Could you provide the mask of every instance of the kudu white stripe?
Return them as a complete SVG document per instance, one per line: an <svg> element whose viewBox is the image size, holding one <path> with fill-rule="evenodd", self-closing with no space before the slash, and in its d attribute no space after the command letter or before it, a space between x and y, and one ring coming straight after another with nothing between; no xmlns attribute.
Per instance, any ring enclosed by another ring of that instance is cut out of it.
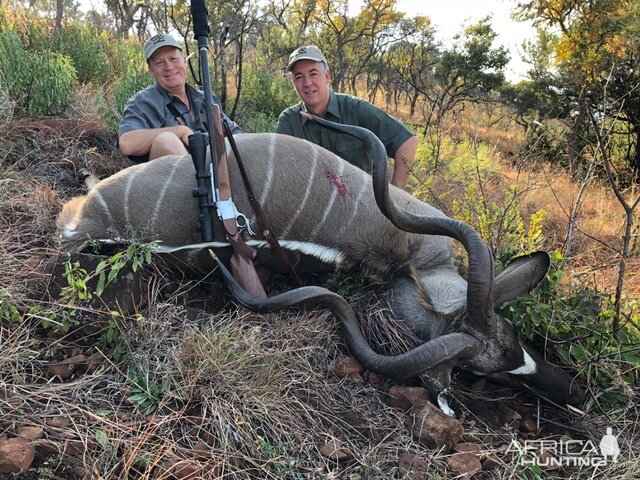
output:
<svg viewBox="0 0 640 480"><path fill-rule="evenodd" d="M277 145L276 138L272 138L269 144L268 155L267 154L268 161L265 168L266 172L266 179L264 183L262 194L259 200L262 205L264 205L271 191L271 186L273 181L274 171L274 164L276 157L276 147Z"/></svg>
<svg viewBox="0 0 640 480"><path fill-rule="evenodd" d="M135 172L127 178L124 194L124 200L123 204L124 210L124 215L126 224L131 224L131 220L129 210L131 204L130 199L130 195L131 189L134 184L134 181L139 172Z"/></svg>
<svg viewBox="0 0 640 480"><path fill-rule="evenodd" d="M151 218L150 225L151 230L154 231L156 228L156 223L158 219L160 213L162 209L169 209L172 207L169 205L162 206L164 201L167 190L171 184L174 176L179 166L177 161L173 166L169 175L162 187L158 196L153 213Z"/></svg>
<svg viewBox="0 0 640 480"><path fill-rule="evenodd" d="M110 208L100 192L96 190L95 195L96 199L104 210L104 211L107 216L110 223L114 222L113 218L111 214Z"/></svg>
<svg viewBox="0 0 640 480"><path fill-rule="evenodd" d="M306 180L307 181L303 199L298 203L298 207L293 215L281 232L279 236L283 239L287 239L292 228L298 220L302 212L306 210L309 199L314 193L313 185L317 181L316 177L318 164L318 153L319 149L309 144L312 152L310 173ZM317 198L313 200L317 203ZM304 181L304 178L299 180ZM313 238L309 239L313 241Z"/></svg>
<svg viewBox="0 0 640 480"><path fill-rule="evenodd" d="M317 237L319 230L323 228L327 220L328 215L332 213L334 204L339 194L338 192L338 188L335 184L331 191L331 195L329 199L324 206L324 212L321 219L317 223L315 227L312 231L309 236L309 240L312 241ZM342 177L344 172L344 167L345 163L341 163L339 166L338 172L326 172L327 174L331 174L336 175L337 181L342 181Z"/></svg>

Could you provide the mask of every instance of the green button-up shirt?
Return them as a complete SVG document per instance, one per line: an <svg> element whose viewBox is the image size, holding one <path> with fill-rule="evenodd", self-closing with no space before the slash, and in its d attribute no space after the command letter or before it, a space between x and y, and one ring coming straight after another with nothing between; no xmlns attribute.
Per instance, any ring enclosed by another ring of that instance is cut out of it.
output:
<svg viewBox="0 0 640 480"><path fill-rule="evenodd" d="M356 125L369 129L382 141L389 157L394 157L399 147L408 139L413 136L412 132L400 122L375 106L362 99L348 95L331 92L328 109L323 118L338 123ZM356 166L369 173L372 171L372 160L367 153L365 146L363 142L346 134L334 132L302 117L298 112L302 111L307 112L306 106L302 102L283 111L279 117L276 132L302 138L317 144L331 151Z"/></svg>

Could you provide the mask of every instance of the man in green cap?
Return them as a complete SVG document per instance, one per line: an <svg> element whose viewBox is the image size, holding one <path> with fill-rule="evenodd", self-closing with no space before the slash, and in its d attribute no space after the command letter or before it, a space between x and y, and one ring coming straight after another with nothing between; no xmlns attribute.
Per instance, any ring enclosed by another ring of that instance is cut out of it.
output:
<svg viewBox="0 0 640 480"><path fill-rule="evenodd" d="M397 120L365 100L348 95L333 92L330 87L331 75L325 55L315 46L305 46L297 49L290 55L287 70L287 75L301 100L300 103L284 110L279 116L276 132L303 138L326 148L356 166L370 173L372 169L371 161L362 142L348 135L336 133L303 118L298 112L303 111L338 123L356 125L369 129L381 140L387 151L388 156L394 158L394 165L391 183L400 188L404 188L408 180L419 140L410 130Z"/></svg>

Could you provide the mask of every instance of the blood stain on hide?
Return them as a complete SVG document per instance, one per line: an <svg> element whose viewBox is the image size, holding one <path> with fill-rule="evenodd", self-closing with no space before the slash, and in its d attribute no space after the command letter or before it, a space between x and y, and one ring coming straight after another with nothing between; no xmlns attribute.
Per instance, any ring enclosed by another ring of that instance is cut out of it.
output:
<svg viewBox="0 0 640 480"><path fill-rule="evenodd" d="M327 170L325 173L327 179L335 186L337 191L340 196L346 196L346 185L334 172Z"/></svg>

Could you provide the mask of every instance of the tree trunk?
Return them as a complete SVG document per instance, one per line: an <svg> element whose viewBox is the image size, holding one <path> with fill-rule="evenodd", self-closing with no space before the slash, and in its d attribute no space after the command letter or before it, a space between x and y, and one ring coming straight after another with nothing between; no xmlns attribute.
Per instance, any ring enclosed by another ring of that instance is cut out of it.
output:
<svg viewBox="0 0 640 480"><path fill-rule="evenodd" d="M419 97L419 93L415 90L411 93L410 98L410 115L413 117L415 114L416 107L417 101Z"/></svg>
<svg viewBox="0 0 640 480"><path fill-rule="evenodd" d="M585 102L587 89L583 87L578 96L578 113L572 126L568 137L567 144L570 174L573 180L575 181L579 180L579 172L580 158L582 154L582 147L584 143L583 137L584 135L584 129L587 119L587 112Z"/></svg>
<svg viewBox="0 0 640 480"><path fill-rule="evenodd" d="M632 171L633 180L634 184L640 182L640 123L636 122L634 125L634 131L636 139L636 144L635 151L633 157L629 158L630 167Z"/></svg>
<svg viewBox="0 0 640 480"><path fill-rule="evenodd" d="M56 0L56 14L54 32L55 36L59 36L61 33L63 16L64 12L64 0Z"/></svg>
<svg viewBox="0 0 640 480"><path fill-rule="evenodd" d="M243 63L244 53L243 36L240 36L237 43L237 67L236 90L236 94L233 105L230 115L234 118L239 104L242 92Z"/></svg>
<svg viewBox="0 0 640 480"><path fill-rule="evenodd" d="M224 110L226 113L226 106L228 97L227 84L227 73L226 54L224 45L221 45L218 60L220 71L220 88L219 97Z"/></svg>

